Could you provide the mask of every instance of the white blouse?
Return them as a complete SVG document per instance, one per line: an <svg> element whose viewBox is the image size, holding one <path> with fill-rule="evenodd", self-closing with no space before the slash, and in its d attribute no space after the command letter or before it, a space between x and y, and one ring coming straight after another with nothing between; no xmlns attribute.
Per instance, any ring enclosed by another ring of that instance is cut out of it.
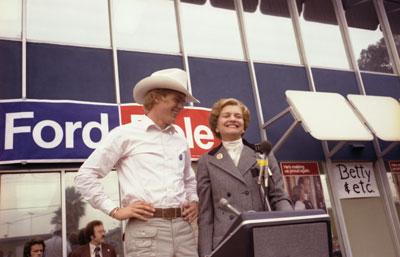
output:
<svg viewBox="0 0 400 257"><path fill-rule="evenodd" d="M238 164L243 147L243 142L241 137L240 139L233 141L222 141L223 146L227 149L228 153L232 159L236 167Z"/></svg>

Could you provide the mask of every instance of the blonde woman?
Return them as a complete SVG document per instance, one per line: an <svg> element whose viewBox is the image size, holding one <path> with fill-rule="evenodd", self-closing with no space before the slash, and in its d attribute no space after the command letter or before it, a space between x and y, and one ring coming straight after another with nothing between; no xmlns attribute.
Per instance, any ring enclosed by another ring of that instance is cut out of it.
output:
<svg viewBox="0 0 400 257"><path fill-rule="evenodd" d="M199 230L199 257L208 256L217 246L235 219L235 215L218 207L219 200L224 197L240 212L252 210L257 211L266 211L266 205L257 182L259 171L259 167L257 163L258 155L254 149L254 145L249 144L242 137L250 122L250 113L247 107L236 98L221 99L214 104L209 119L209 125L215 136L222 140L221 144L204 155L199 159L197 173L197 190L199 197L199 216L198 220ZM266 194L273 210L293 210L287 194L284 189L281 174L275 157L271 153L268 157L269 165L273 175L270 180Z"/></svg>

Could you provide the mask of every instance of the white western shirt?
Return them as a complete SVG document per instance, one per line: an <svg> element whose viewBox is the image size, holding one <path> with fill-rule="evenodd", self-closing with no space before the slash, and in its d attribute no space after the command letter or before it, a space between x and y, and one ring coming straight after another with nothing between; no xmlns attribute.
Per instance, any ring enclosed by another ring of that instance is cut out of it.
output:
<svg viewBox="0 0 400 257"><path fill-rule="evenodd" d="M105 194L99 179L107 175L114 166L117 171L122 197L122 207L142 199L157 208L179 207L187 201L198 201L195 176L191 166L190 152L186 140L177 133L173 124L162 130L149 117L145 116L140 121L120 126L112 130L100 145L83 164L75 178L75 185L85 199L95 208L100 209L108 215L116 206L109 197Z"/></svg>

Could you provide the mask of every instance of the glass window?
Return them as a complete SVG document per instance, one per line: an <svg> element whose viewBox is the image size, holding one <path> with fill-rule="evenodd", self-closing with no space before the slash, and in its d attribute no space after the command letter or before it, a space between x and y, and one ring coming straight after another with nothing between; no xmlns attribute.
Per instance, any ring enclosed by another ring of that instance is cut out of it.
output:
<svg viewBox="0 0 400 257"><path fill-rule="evenodd" d="M113 2L114 16L116 36L116 44L118 48L123 49L143 50L157 52L166 52L179 53L179 43L175 16L174 5L174 1L156 0L119 0Z"/></svg>
<svg viewBox="0 0 400 257"><path fill-rule="evenodd" d="M387 172L388 179L392 197L393 197L395 207L399 218L400 218L400 173L398 172Z"/></svg>
<svg viewBox="0 0 400 257"><path fill-rule="evenodd" d="M396 46L399 57L400 59L400 2L394 2L384 1L384 3L389 22Z"/></svg>
<svg viewBox="0 0 400 257"><path fill-rule="evenodd" d="M84 1L76 0L29 0L27 3L27 38L33 40L89 46L110 47L109 27L108 16L108 7L107 0L88 0Z"/></svg>
<svg viewBox="0 0 400 257"><path fill-rule="evenodd" d="M244 59L243 54L238 23L236 13L236 11L212 7L208 2L204 5L198 5L183 3L181 4L182 24L184 43L188 55L200 57L210 57L226 59Z"/></svg>
<svg viewBox="0 0 400 257"><path fill-rule="evenodd" d="M66 181L66 205L67 227L67 235L72 251L85 242L80 240L79 235L81 229L85 228L90 221L97 220L102 221L106 232L106 242L114 246L118 256L124 256L123 254L121 226L121 222L108 216L101 211L93 208L87 201L83 200L81 195L74 186L74 178L77 172L68 172L65 177ZM110 172L106 177L101 180L101 182L106 193L118 206L119 204L119 196L118 177L116 172Z"/></svg>
<svg viewBox="0 0 400 257"><path fill-rule="evenodd" d="M306 1L300 19L300 23L306 52L310 65L316 67L336 68L343 69L349 69L349 63L346 54L339 27L338 27L331 0Z"/></svg>
<svg viewBox="0 0 400 257"><path fill-rule="evenodd" d="M349 27L349 31L355 57L358 63L360 70L389 73L393 73L392 65L391 65L388 53L382 32L379 27L377 15L372 1L360 1L358 4L345 6L346 17Z"/></svg>
<svg viewBox="0 0 400 257"><path fill-rule="evenodd" d="M12 38L19 39L21 38L21 32L22 30L21 25L22 1L10 0L4 0L0 2L0 37Z"/></svg>
<svg viewBox="0 0 400 257"><path fill-rule="evenodd" d="M275 16L263 14L258 10L254 13L245 12L245 21L249 47L251 57L254 61L283 63L300 64L299 54L297 48L296 41L292 25L291 19L289 18Z"/></svg>
<svg viewBox="0 0 400 257"><path fill-rule="evenodd" d="M60 175L55 173L31 173L27 174L8 174L0 175L0 246L5 255L10 254L10 256L23 256L23 246L26 241L33 237L39 237L48 240L53 237L52 243L57 241L53 238L60 234L61 224L60 225L61 205L60 182ZM59 253L61 253L61 240L58 240L59 246ZM50 257L53 255L45 254Z"/></svg>

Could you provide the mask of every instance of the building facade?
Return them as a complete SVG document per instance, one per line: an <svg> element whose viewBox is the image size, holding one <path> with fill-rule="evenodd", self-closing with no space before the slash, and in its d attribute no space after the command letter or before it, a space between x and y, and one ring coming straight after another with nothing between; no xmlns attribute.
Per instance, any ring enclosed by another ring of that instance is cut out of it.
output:
<svg viewBox="0 0 400 257"><path fill-rule="evenodd" d="M281 144L275 153L283 170L298 169L300 173L285 174L286 185L291 197L293 185L298 183L302 172L311 179L308 196L314 208L324 208L332 217L334 247L343 256L400 256L399 210L400 148L398 142L383 141L375 137L373 141L347 142L336 152L328 154L337 142L318 141L301 126L290 129L294 117L289 114L278 116L289 107L285 94L287 90L332 92L346 97L348 94L385 96L400 100L400 2L396 0L348 1L348 0L0 0L0 112L2 116L0 142L3 145L0 154L0 249L5 257L21 256L23 243L29 238L37 235L47 239L61 231L63 245L60 247L60 256L67 257L70 248L76 247L78 232L89 220L102 219L108 231L107 239L116 246L119 256L125 256L121 239L123 224L93 209L83 201L73 185L74 174L101 136L88 129L89 138L95 138L84 147L69 147L67 142L67 126L55 124L59 116L67 116L74 120L77 131L90 123L94 128L103 124L99 113L108 113L107 130L118 125L121 107L133 103L132 90L137 81L156 70L173 67L185 69L189 73L191 93L201 102L189 108L209 108L219 98L234 97L246 103L252 113L250 126L245 136L248 141L256 143L267 139L274 144ZM350 174L351 167L363 165L374 173L375 188L380 193L373 196L343 198L334 183L336 173ZM103 180L105 188L114 201L120 202L117 175L113 172ZM55 149L47 158L34 148ZM334 166L341 163L348 166L348 173ZM90 112L92 105L97 116L92 121ZM284 142L279 140L290 130L290 136ZM24 133L31 138L29 140L17 140ZM6 121L14 121L11 133ZM205 152L211 146L203 142ZM58 142L57 130L63 133ZM390 114L382 113L382 117L390 117ZM388 149L383 156L380 151ZM17 113L14 117L6 113Z"/></svg>

